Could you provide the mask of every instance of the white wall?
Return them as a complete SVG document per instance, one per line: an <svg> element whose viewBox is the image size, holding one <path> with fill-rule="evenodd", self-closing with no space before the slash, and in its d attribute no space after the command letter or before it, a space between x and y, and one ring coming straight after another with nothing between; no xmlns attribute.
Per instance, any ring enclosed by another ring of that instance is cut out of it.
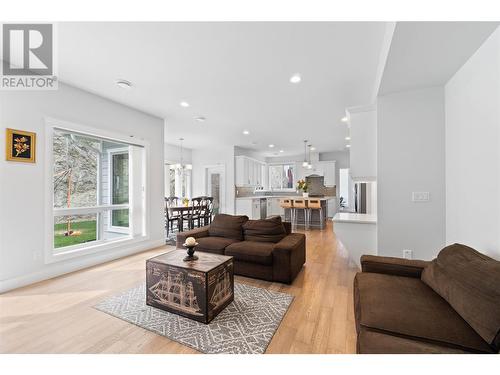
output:
<svg viewBox="0 0 500 375"><path fill-rule="evenodd" d="M497 29L478 50L450 80L445 86L446 120L446 243L458 242L466 244L497 259L500 259L500 29Z"/></svg>
<svg viewBox="0 0 500 375"><path fill-rule="evenodd" d="M179 145L164 143L164 157L166 162L175 163L181 163L181 149ZM192 164L192 150L188 148L183 147L182 153L183 157L183 163L188 164Z"/></svg>
<svg viewBox="0 0 500 375"><path fill-rule="evenodd" d="M350 127L351 144L350 153L350 173L354 181L376 180L377 172L376 166L377 162L377 115L375 106L363 106L347 109L346 111L348 115Z"/></svg>
<svg viewBox="0 0 500 375"><path fill-rule="evenodd" d="M237 156L245 156L264 162L266 161L266 157L260 153L253 150L237 146L235 146L234 149L234 155Z"/></svg>
<svg viewBox="0 0 500 375"><path fill-rule="evenodd" d="M164 241L163 186L163 120L146 114L86 92L60 83L57 91L18 91L0 92L0 154L5 155L5 127L37 132L37 156L36 164L6 162L4 158L0 158L0 292L12 288L72 271L159 245ZM46 179L51 177L45 175L45 124L44 120L46 116L136 137L150 142L150 185L149 224L150 239L134 245L50 264L44 263L45 225L45 215L44 188Z"/></svg>
<svg viewBox="0 0 500 375"><path fill-rule="evenodd" d="M444 88L438 87L392 94L378 98L377 143L378 203L378 254L401 257L403 249L413 250L413 257L417 259L432 259L445 244L445 161L444 138ZM430 202L415 203L410 200L412 192L430 191Z"/></svg>
<svg viewBox="0 0 500 375"><path fill-rule="evenodd" d="M234 146L229 146L218 145L216 146L209 146L205 149L192 149L192 162L193 166L192 175L192 181L193 197L207 194L205 182L205 167L209 166L222 165L225 167L225 203L226 207L223 213L234 214L235 204L235 177Z"/></svg>

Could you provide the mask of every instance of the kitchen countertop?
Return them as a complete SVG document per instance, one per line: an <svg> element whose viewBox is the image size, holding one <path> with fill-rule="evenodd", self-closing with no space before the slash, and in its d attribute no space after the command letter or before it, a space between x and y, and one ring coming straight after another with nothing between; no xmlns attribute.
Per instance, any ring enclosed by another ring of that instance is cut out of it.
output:
<svg viewBox="0 0 500 375"><path fill-rule="evenodd" d="M364 214L344 212L338 212L333 218L334 222L346 223L363 224L377 224L377 216L370 214Z"/></svg>
<svg viewBox="0 0 500 375"><path fill-rule="evenodd" d="M311 199L325 201L329 200L334 199L337 197L335 196L313 197L309 197L305 198L301 196L285 196L287 195L281 196L265 196L255 195L257 196L241 197L237 197L236 200L252 199L271 198L275 198L282 199L286 198L293 199L300 199L309 200Z"/></svg>

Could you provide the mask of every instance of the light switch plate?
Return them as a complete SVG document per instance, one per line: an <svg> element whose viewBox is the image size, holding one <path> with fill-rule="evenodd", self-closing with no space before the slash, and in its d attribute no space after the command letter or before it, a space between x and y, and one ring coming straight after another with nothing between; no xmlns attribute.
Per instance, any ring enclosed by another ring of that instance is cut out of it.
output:
<svg viewBox="0 0 500 375"><path fill-rule="evenodd" d="M428 202L430 199L430 193L428 192L412 192L412 202Z"/></svg>

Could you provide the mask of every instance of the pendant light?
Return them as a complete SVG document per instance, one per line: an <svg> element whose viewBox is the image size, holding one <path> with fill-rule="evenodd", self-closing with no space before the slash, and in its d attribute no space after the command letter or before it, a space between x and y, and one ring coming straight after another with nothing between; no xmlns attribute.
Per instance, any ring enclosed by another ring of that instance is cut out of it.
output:
<svg viewBox="0 0 500 375"><path fill-rule="evenodd" d="M304 160L302 164L303 167L306 168L308 167L309 163L307 160L307 144L308 140L304 140L303 143L304 141Z"/></svg>
<svg viewBox="0 0 500 375"><path fill-rule="evenodd" d="M179 138L180 144L180 163L179 163L175 165L176 169L177 169L181 171L188 170L192 170L192 164L184 164L183 161L183 144L184 138Z"/></svg>

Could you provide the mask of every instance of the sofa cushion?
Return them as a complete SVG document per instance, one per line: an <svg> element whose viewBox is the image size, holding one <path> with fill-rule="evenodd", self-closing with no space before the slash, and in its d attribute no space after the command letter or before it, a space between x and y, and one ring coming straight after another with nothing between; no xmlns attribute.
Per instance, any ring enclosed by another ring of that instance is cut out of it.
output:
<svg viewBox="0 0 500 375"><path fill-rule="evenodd" d="M217 214L214 218L209 228L209 236L222 237L237 240L243 240L243 231L242 227L244 223L248 221L248 216L239 216L223 214Z"/></svg>
<svg viewBox="0 0 500 375"><path fill-rule="evenodd" d="M426 269L422 272L422 280L449 303L462 318L486 341L498 349L500 348L500 262L490 258L465 245L454 244L444 248Z"/></svg>
<svg viewBox="0 0 500 375"><path fill-rule="evenodd" d="M440 345L432 342L417 340L403 336L397 336L363 327L358 334L357 343L357 353L360 354L470 354L471 352L463 349Z"/></svg>
<svg viewBox="0 0 500 375"><path fill-rule="evenodd" d="M226 247L234 243L238 242L237 240L221 237L212 236L210 237L206 237L198 238L197 241L199 245L196 247L196 251L202 251L219 254L224 254Z"/></svg>
<svg viewBox="0 0 500 375"><path fill-rule="evenodd" d="M242 241L242 242L233 243L226 248L225 255L233 256L236 261L240 261L244 262L260 264L265 265L272 265L272 254L274 243L266 242Z"/></svg>
<svg viewBox="0 0 500 375"><path fill-rule="evenodd" d="M429 341L441 345L464 349L476 352L493 352L492 348L457 314L449 304L418 278L414 278L373 273L358 273L355 278L354 286L355 310L358 333L362 327L366 327L419 340Z"/></svg>
<svg viewBox="0 0 500 375"><path fill-rule="evenodd" d="M285 228L283 224L280 216L274 216L267 219L257 220L249 220L243 225L244 237L245 241L264 242L270 242L277 243L287 235Z"/></svg>

